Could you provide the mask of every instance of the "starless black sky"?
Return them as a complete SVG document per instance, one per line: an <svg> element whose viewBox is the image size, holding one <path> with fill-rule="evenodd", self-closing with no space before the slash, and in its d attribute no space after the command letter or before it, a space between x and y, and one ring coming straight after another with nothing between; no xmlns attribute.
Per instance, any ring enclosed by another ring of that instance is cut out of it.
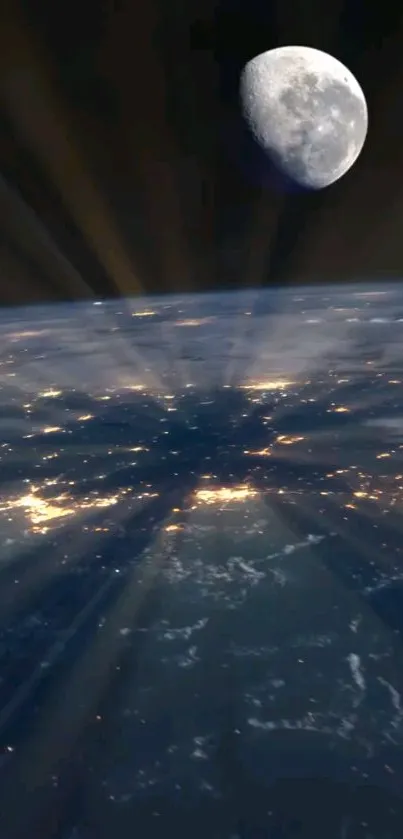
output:
<svg viewBox="0 0 403 839"><path fill-rule="evenodd" d="M86 297L294 283L378 279L382 283L403 273L403 6L391 0L235 0L3 0L0 13L0 300L1 304ZM263 50L286 44L304 44L331 52L352 70L366 93L369 110L369 132L365 148L353 169L336 184L318 193L286 192L261 159L242 122L238 98L239 73L247 60Z"/></svg>

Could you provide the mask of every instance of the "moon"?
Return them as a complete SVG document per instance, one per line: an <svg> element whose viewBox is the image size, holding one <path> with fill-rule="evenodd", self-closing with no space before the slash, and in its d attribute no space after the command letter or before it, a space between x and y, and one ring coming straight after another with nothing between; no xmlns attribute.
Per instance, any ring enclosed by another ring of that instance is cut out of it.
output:
<svg viewBox="0 0 403 839"><path fill-rule="evenodd" d="M337 59L317 49L299 46L286 46L267 51L250 60L243 69L240 82L240 94L244 115L257 141L277 168L291 180L308 189L322 189L337 181L352 167L362 150L368 130L368 111L364 93L352 73Z"/></svg>

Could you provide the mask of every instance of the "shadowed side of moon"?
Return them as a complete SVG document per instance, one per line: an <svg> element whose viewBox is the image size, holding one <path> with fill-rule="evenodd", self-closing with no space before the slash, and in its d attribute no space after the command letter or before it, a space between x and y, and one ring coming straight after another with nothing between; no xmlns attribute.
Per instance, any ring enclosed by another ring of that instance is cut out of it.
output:
<svg viewBox="0 0 403 839"><path fill-rule="evenodd" d="M226 160L237 169L246 182L253 187L259 187L279 195L298 194L312 192L312 188L305 186L283 170L280 161L276 162L274 154L270 156L264 148L258 143L250 125L243 119L230 118L221 125L221 141Z"/></svg>

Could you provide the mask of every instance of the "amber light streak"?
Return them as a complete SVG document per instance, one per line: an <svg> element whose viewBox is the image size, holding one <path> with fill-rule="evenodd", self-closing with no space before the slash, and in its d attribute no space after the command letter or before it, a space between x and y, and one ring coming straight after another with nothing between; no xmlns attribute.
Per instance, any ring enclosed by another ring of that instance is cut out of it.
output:
<svg viewBox="0 0 403 839"><path fill-rule="evenodd" d="M0 94L18 135L34 155L59 192L65 205L113 282L116 290L125 295L141 292L141 286L113 218L101 193L90 173L74 135L73 123L51 80L46 61L21 15L16 1L7 5L7 12L1 22L2 35L0 40L2 79Z"/></svg>
<svg viewBox="0 0 403 839"><path fill-rule="evenodd" d="M191 249L179 190L178 169L180 155L171 121L167 118L166 75L159 50L158 16L154 1L141 4L141 25L139 25L139 11L136 4L127 3L120 6L118 14L111 3L106 14L105 39L99 55L101 71L107 74L116 91L120 114L120 124L123 137L120 141L122 154L126 168L143 198L142 208L150 230L151 256L153 269L162 287L169 291L174 277L175 287L189 289L192 283ZM127 58L130 54L132 67L128 72ZM144 68L148 82L144 84ZM142 119L135 118L135 114L142 114ZM202 212L197 215L202 222Z"/></svg>

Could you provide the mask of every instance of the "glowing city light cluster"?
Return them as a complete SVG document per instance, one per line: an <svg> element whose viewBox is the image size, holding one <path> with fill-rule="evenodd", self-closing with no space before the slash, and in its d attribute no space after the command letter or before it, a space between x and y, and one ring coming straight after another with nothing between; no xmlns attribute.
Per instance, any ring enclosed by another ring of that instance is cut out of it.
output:
<svg viewBox="0 0 403 839"><path fill-rule="evenodd" d="M195 492L195 500L197 504L206 504L210 505L219 504L228 504L234 502L244 502L246 499L255 497L257 495L257 491L248 486L241 486L239 487L224 487L200 489Z"/></svg>
<svg viewBox="0 0 403 839"><path fill-rule="evenodd" d="M206 317L202 318L192 318L175 321L175 327L198 327L212 322L215 319L212 317Z"/></svg>
<svg viewBox="0 0 403 839"><path fill-rule="evenodd" d="M294 384L294 382L285 380L262 380L264 381L252 382L248 383L241 386L243 390L254 391L262 391L283 390L288 387Z"/></svg>
<svg viewBox="0 0 403 839"><path fill-rule="evenodd" d="M364 457L355 425L355 412L362 409L354 385L365 377L368 395L367 413L370 418L372 393L382 386L395 414L399 406L400 366L382 369L382 360L372 358L322 365L318 373L316 363L284 367L279 353L273 361L269 352L249 365L250 375L230 385L229 376L214 388L203 382L201 397L192 351L199 362L199 339L220 324L219 313L199 317L182 304L172 308L170 326L186 328L172 332L179 347L190 347L186 365L182 360L182 380L141 363L128 369L121 378L118 363L115 380L80 389L77 383L71 388L60 380L49 363L49 377L41 376L36 387L20 377L20 353L33 342L48 340L54 329L10 328L6 353L0 360L1 378L10 389L13 406L21 412L19 439L10 424L10 437L5 432L0 447L0 463L10 468L16 462L16 475L28 475L28 462L36 471L29 485L20 477L5 490L0 512L9 521L15 516L30 533L44 533L84 514L125 503L145 503L160 495L157 468L166 468L170 478L181 476L180 456L194 454L205 429L205 416L214 428L215 412L223 410L227 397L240 407L239 414L228 416L228 429L247 424L253 411L258 411L253 434L230 442L225 467L230 474L231 457L238 456L239 474L223 476L212 452L192 474L198 487L181 505L181 514L200 506L222 509L229 505L246 503L256 495L279 494L286 503L297 503L302 496L333 501L346 510L361 510L374 503L383 513L403 506L402 447L398 440L399 428L391 437L363 428L370 441ZM132 328L148 338L148 331L157 328L164 306L150 306L143 304L115 314L137 319ZM392 323L391 318L373 317L345 306L333 306L332 313L342 323ZM130 467L131 488L100 491L99 482L106 488L110 475ZM316 334L324 317L305 313L301 296L299 320L306 330ZM290 478L286 470L280 475L279 463L312 466L312 475ZM126 424L123 436L108 440L108 417L113 419ZM137 481L137 470L150 463L155 470L152 482ZM69 475L69 458L86 467L85 476ZM137 407L146 417L145 430L137 436ZM50 495L52 483L49 477L35 478L58 471L55 495ZM177 534L183 526L177 521L165 525L167 533ZM317 405L321 411L317 427L310 426ZM253 309L243 308L237 317L250 319ZM295 412L301 421L282 423ZM109 525L97 524L98 532L108 532ZM177 428L186 430L183 446ZM85 494L85 481L91 481L91 493ZM346 445L356 433L357 445ZM101 436L99 424L105 422L106 428ZM97 302L99 316L105 304ZM22 440L25 446L23 456L19 448ZM65 406L73 393L71 408ZM311 419L304 420L305 408ZM124 405L125 414L116 412Z"/></svg>
<svg viewBox="0 0 403 839"><path fill-rule="evenodd" d="M9 498L0 502L0 513L6 514L9 521L12 521L13 511L22 510L28 532L37 533L48 533L50 526L59 525L62 519L85 514L92 511L113 507L126 498L132 498L136 501L146 500L159 496L156 492L142 491L135 493L132 488L123 488L117 493L109 495L100 495L98 491L93 492L91 496L73 497L68 491L62 492L53 496L49 496L49 487L55 484L60 485L57 480L45 482L43 486L30 486L28 491L21 495ZM105 532L109 529L104 527Z"/></svg>
<svg viewBox="0 0 403 839"><path fill-rule="evenodd" d="M287 446L292 446L307 439L303 436L297 435L278 435L270 445L257 450L251 450L247 449L242 452L246 455L257 457L271 457L276 451L276 445Z"/></svg>

